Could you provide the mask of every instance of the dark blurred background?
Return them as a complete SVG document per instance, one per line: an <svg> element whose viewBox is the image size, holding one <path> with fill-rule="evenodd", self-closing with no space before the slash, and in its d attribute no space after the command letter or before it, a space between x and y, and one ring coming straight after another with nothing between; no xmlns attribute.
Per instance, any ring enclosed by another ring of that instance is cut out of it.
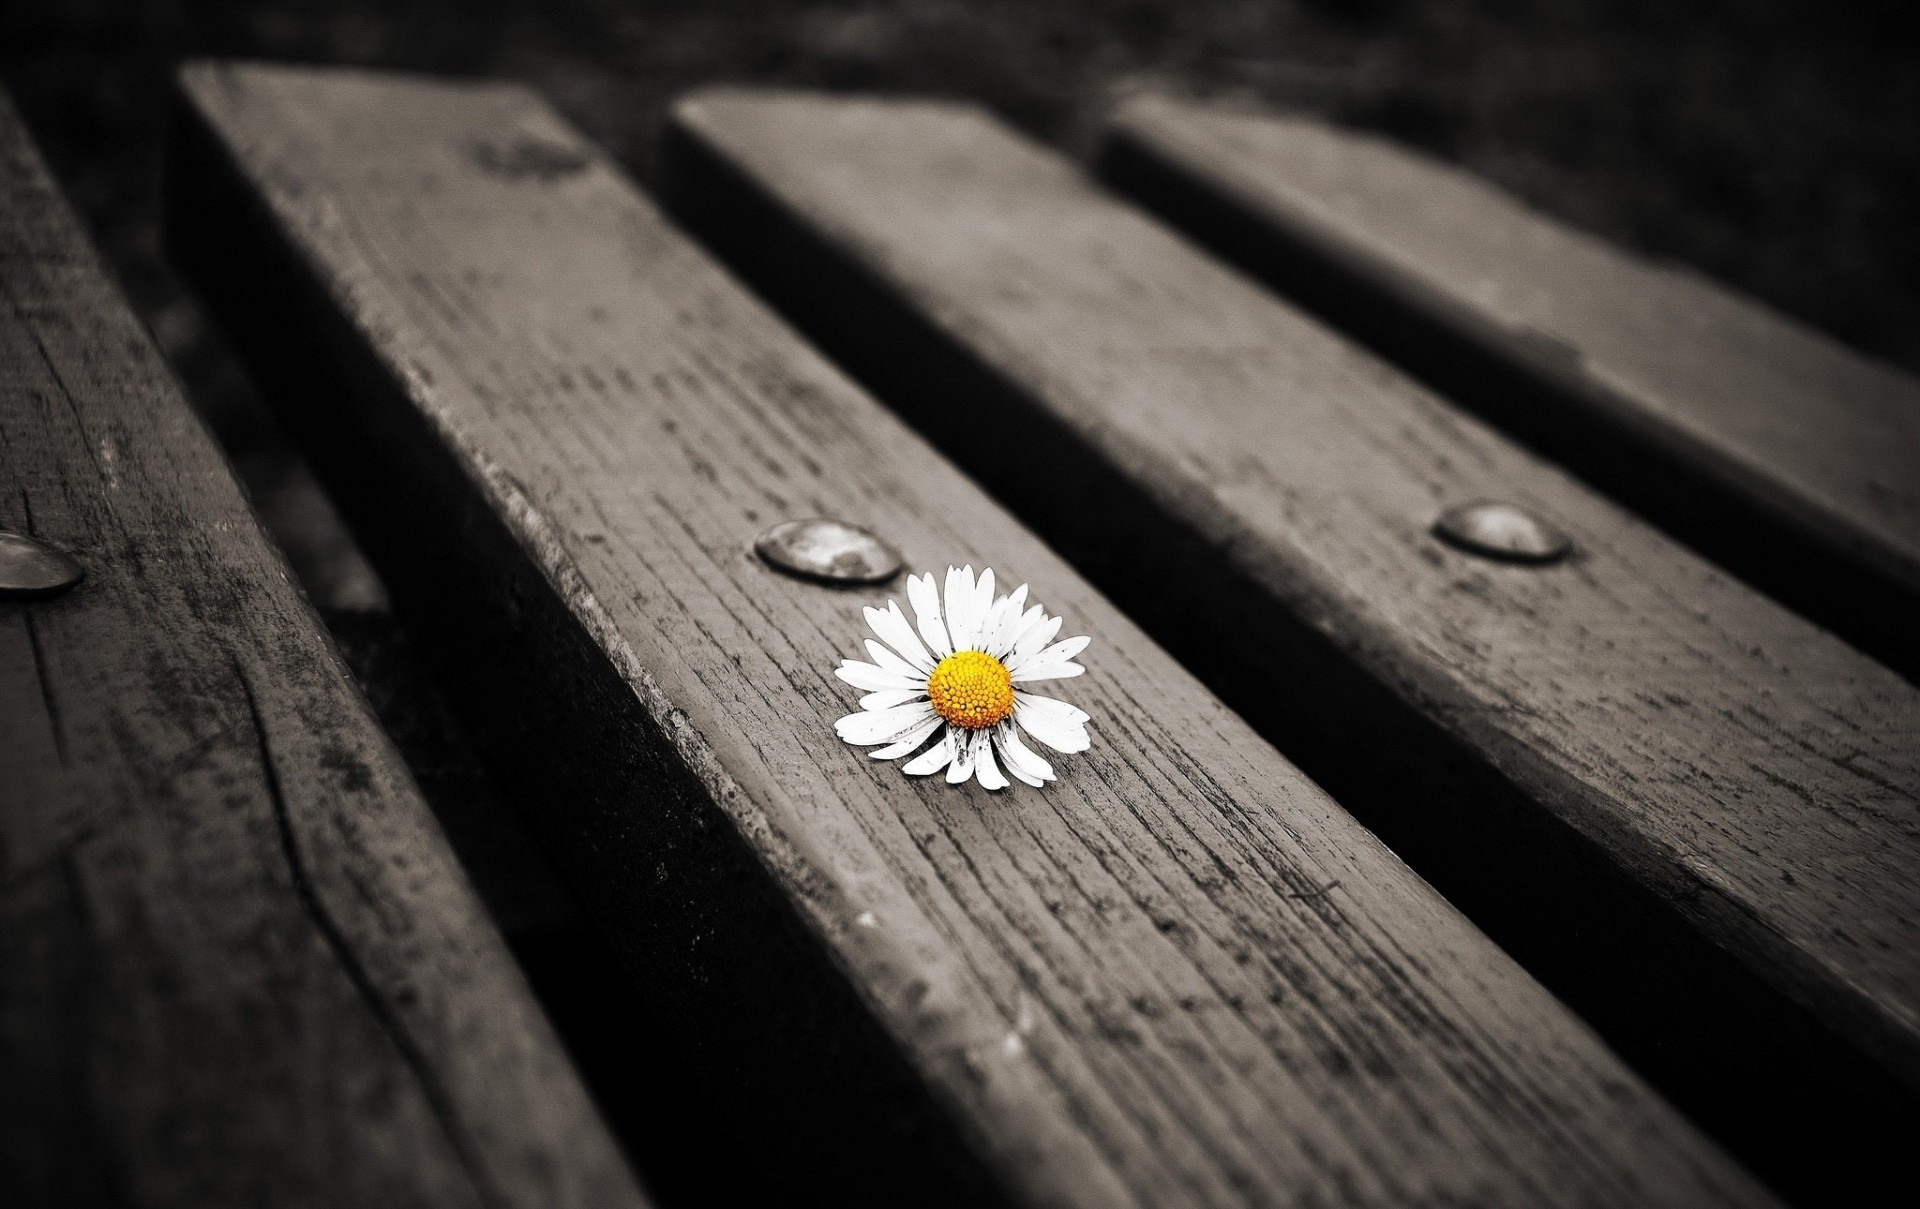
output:
<svg viewBox="0 0 1920 1209"><path fill-rule="evenodd" d="M648 180L665 103L687 87L721 80L944 94L982 102L1041 138L1081 153L1115 95L1147 86L1302 110L1391 135L1489 177L1542 209L1634 250L1691 264L1875 355L1920 370L1920 63L1894 0L1818 4L1784 0L1130 0L896 0L892 2L778 3L767 0L389 0L5 0L0 5L0 73L129 292L171 355L310 585L350 606L376 599L340 541L157 251L156 203L170 69L189 56L239 56L521 79L541 89L582 128Z"/></svg>
<svg viewBox="0 0 1920 1209"><path fill-rule="evenodd" d="M717 1116L539 859L510 803L503 803L388 614L382 590L318 487L160 254L157 218L170 72L183 58L244 57L522 79L648 182L667 101L692 86L726 80L972 98L1073 155L1086 152L1100 115L1124 92L1149 87L1299 110L1389 135L1478 172L1548 212L1633 250L1690 264L1874 355L1920 371L1920 62L1892 0L1822 5L1781 0L1472 0L1421 5L1409 0L899 0L889 3L771 3L764 0L420 0L411 4L370 0L0 0L0 76L136 306L173 360L394 737L654 1196L666 1205L765 1197L754 1176L713 1148Z"/></svg>

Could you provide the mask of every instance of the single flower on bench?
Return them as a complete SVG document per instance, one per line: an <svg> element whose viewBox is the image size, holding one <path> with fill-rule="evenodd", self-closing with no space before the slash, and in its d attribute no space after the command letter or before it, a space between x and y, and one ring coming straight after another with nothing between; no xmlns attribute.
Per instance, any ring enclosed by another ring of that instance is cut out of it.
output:
<svg viewBox="0 0 1920 1209"><path fill-rule="evenodd" d="M1063 620L1027 604L1028 585L996 598L991 567L975 578L971 565L946 572L944 606L932 574L908 577L908 596L917 620L917 632L896 601L864 613L877 638L864 644L875 662L843 661L834 674L866 692L859 711L838 720L834 730L848 744L880 747L871 757L891 761L928 747L901 767L908 775L925 776L945 768L947 782L958 785L974 778L989 791L1008 787L1007 773L1036 788L1056 777L1051 764L1024 744L1021 732L1065 754L1088 749L1087 713L1056 698L1034 694L1026 685L1081 675L1085 668L1072 660L1091 642L1085 635L1054 642Z"/></svg>

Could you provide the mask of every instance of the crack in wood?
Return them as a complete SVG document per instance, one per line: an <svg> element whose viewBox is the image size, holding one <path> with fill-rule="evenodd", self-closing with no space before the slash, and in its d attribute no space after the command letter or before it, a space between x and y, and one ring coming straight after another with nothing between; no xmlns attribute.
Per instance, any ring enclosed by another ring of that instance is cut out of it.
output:
<svg viewBox="0 0 1920 1209"><path fill-rule="evenodd" d="M476 1145L461 1123L450 1094L434 1072L432 1064L393 1005L383 995L348 938L318 894L301 853L265 723L249 676L236 658L232 665L245 701L255 737L264 782L294 892L322 938L383 1032L387 1035L418 1084L434 1118L472 1182L476 1194L489 1209L503 1209L511 1203L493 1183Z"/></svg>
<svg viewBox="0 0 1920 1209"><path fill-rule="evenodd" d="M49 724L49 729L59 762L64 769L70 762L64 721L51 679L37 625L31 610L22 610L22 618L35 668L41 697Z"/></svg>

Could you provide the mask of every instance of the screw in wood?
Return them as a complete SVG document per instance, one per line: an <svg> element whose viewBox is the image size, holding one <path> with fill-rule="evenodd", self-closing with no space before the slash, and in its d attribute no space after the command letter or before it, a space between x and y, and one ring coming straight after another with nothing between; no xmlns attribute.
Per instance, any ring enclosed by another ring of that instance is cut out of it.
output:
<svg viewBox="0 0 1920 1209"><path fill-rule="evenodd" d="M1572 551L1572 539L1561 530L1516 505L1495 501L1478 501L1449 509L1434 522L1433 531L1439 538L1462 550L1494 560L1533 565L1557 563Z"/></svg>
<svg viewBox="0 0 1920 1209"><path fill-rule="evenodd" d="M862 528L826 517L783 522L768 529L755 540L754 548L762 559L777 569L797 577L827 583L863 584L884 582L897 574L903 564L900 555L875 535Z"/></svg>
<svg viewBox="0 0 1920 1209"><path fill-rule="evenodd" d="M65 553L32 538L0 530L0 601L15 601L49 599L65 592L81 581L85 573L80 564Z"/></svg>

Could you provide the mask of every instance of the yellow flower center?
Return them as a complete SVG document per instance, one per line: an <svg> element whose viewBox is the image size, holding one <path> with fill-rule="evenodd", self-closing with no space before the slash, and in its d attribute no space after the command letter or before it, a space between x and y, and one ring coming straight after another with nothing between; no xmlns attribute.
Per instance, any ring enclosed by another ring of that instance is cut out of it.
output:
<svg viewBox="0 0 1920 1209"><path fill-rule="evenodd" d="M979 650L962 650L946 657L935 667L928 680L927 691L934 709L948 724L969 729L981 729L993 726L1008 717L1013 711L1014 697L1010 673L1000 661Z"/></svg>

